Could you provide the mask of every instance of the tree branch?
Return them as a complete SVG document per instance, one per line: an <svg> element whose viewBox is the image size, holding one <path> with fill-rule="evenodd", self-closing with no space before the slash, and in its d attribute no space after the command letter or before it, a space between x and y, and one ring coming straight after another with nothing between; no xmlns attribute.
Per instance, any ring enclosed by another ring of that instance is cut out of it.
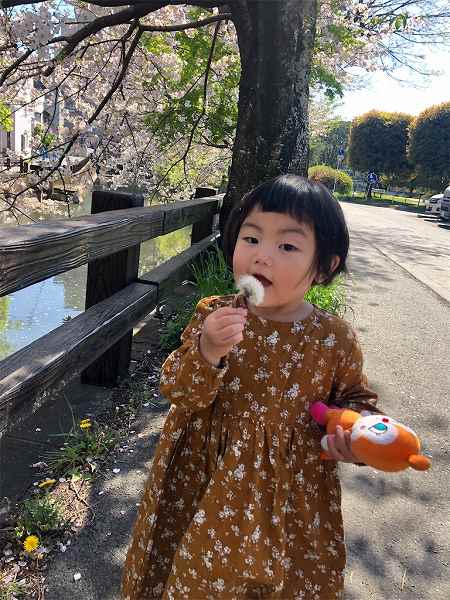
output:
<svg viewBox="0 0 450 600"><path fill-rule="evenodd" d="M130 7L122 11L109 15L99 17L84 27L79 30L69 37L63 36L55 38L51 41L64 41L68 43L57 55L52 62L43 73L44 76L49 76L53 71L57 62L60 62L72 53L80 42L105 28L127 23L146 15L163 7L166 4L163 2L158 2L157 4L153 3L154 8L149 10L148 6L137 8Z"/></svg>
<svg viewBox="0 0 450 600"><path fill-rule="evenodd" d="M205 8L214 8L219 6L228 4L229 0L193 0L189 1L183 0L170 0L163 2L155 0L89 0L89 4L104 7L140 6L148 8L149 12L159 9L154 7L159 4L163 6L178 5L183 5L183 4ZM38 4L48 1L46 0L0 0L0 8L6 9L21 6Z"/></svg>
<svg viewBox="0 0 450 600"><path fill-rule="evenodd" d="M12 73L35 51L31 48L25 52L13 63L6 69L0 78L0 88L8 77Z"/></svg>
<svg viewBox="0 0 450 600"><path fill-rule="evenodd" d="M87 122L89 126L95 121L105 106L119 87L125 76L130 62L134 52L139 42L142 33L139 29L132 41L129 49L124 58L121 69L110 89ZM57 163L38 183L42 183L50 178L60 167L64 159L69 153L71 149L80 135L78 131L70 140L67 144ZM16 194L15 202L18 196L23 194L34 186L30 185ZM137 28L137 23L136 21L132 27Z"/></svg>
<svg viewBox="0 0 450 600"><path fill-rule="evenodd" d="M231 13L222 13L224 14L217 15L210 17L201 20L183 24L179 24L168 26L161 26L141 25L140 28L142 31L159 32L163 32L180 31L195 28L199 28L215 22L220 21L226 20L231 18Z"/></svg>
<svg viewBox="0 0 450 600"><path fill-rule="evenodd" d="M189 153L195 132L201 120L206 113L207 101L207 88L211 64L218 35L221 23L219 20L216 25L214 32L213 38L207 64L205 71L205 78L203 88L203 102L202 111L194 123L191 130L187 146L182 157L174 162L167 170L157 183L153 194L151 200L156 193L160 185L175 166L183 161L184 173L187 180L188 176L186 170L186 159Z"/></svg>

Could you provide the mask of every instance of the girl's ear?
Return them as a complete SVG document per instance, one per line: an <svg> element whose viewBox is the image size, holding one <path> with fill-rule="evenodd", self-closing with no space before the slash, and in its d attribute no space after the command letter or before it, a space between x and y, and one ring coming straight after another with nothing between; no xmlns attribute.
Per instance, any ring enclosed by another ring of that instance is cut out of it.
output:
<svg viewBox="0 0 450 600"><path fill-rule="evenodd" d="M332 273L336 270L340 263L340 257L336 255L334 255L331 262L331 271Z"/></svg>
<svg viewBox="0 0 450 600"><path fill-rule="evenodd" d="M331 273L332 273L336 270L339 265L340 261L340 257L336 255L333 255L331 262L330 269ZM318 284L322 283L326 278L327 277L322 274L318 274L314 279L313 283Z"/></svg>

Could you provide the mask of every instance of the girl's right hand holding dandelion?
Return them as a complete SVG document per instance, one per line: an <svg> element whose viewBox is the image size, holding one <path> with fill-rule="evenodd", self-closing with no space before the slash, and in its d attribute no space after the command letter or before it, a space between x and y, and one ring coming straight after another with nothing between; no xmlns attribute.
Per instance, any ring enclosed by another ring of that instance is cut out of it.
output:
<svg viewBox="0 0 450 600"><path fill-rule="evenodd" d="M203 357L214 366L219 366L221 359L231 351L232 347L243 340L243 332L247 315L247 309L241 308L223 307L214 311L205 319L200 340L200 351Z"/></svg>

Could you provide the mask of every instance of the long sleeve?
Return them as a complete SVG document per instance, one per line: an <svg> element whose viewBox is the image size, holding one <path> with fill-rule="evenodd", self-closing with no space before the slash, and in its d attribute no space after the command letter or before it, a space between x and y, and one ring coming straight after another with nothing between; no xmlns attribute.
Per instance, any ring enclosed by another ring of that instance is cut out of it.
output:
<svg viewBox="0 0 450 600"><path fill-rule="evenodd" d="M377 413L381 411L376 407L378 399L377 394L369 388L367 378L363 371L363 357L360 345L353 330L348 325L348 331L343 344L338 351L338 366L335 373L332 397L330 403L343 407L349 408L358 412L365 410Z"/></svg>
<svg viewBox="0 0 450 600"><path fill-rule="evenodd" d="M216 367L210 364L201 354L199 348L199 343L203 322L208 315L218 307L216 301L218 297L211 297L200 301L192 318L181 337L182 345L167 358L162 367L160 383L160 390L163 396L171 403L183 409L193 412L206 408L214 401L228 367L226 359L223 367Z"/></svg>

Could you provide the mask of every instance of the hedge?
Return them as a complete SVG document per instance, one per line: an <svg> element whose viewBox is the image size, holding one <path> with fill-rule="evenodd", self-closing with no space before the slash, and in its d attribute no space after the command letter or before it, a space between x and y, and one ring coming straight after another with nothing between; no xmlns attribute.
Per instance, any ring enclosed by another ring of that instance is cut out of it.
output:
<svg viewBox="0 0 450 600"><path fill-rule="evenodd" d="M353 182L350 176L344 172L325 165L317 165L309 168L308 173L309 179L320 182L332 191L334 186L334 182L336 181L335 191L344 194L349 194L352 192Z"/></svg>

